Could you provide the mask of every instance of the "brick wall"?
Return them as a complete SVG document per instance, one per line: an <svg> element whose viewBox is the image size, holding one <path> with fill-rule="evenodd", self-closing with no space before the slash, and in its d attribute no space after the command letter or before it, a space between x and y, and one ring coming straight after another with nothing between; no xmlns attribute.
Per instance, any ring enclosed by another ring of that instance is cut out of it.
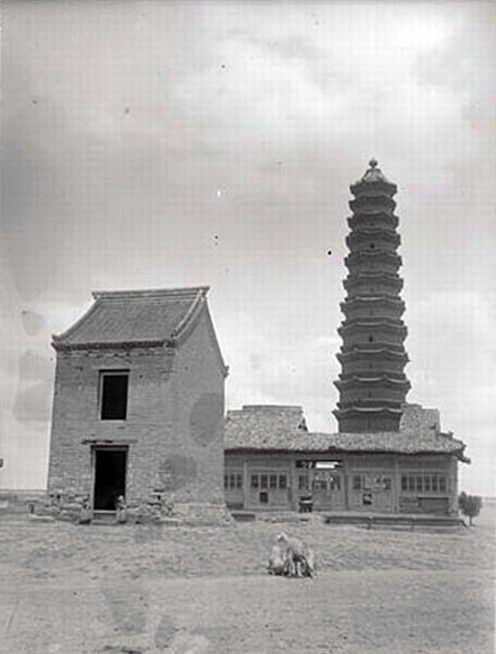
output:
<svg viewBox="0 0 496 654"><path fill-rule="evenodd" d="M440 418L440 413L438 409L426 409L417 404L405 404L403 408L403 412L400 425L400 429L406 431L424 432L428 433L434 426L434 431L440 431L441 427Z"/></svg>
<svg viewBox="0 0 496 654"><path fill-rule="evenodd" d="M223 503L223 475L224 385L225 377L218 356L211 339L211 325L207 310L203 312L196 328L179 349L175 362L176 373L172 380L172 399L174 406L173 410L176 417L176 432L174 436L174 455L190 462L192 473L188 483L182 485L177 492L178 501L200 501L219 503Z"/></svg>
<svg viewBox="0 0 496 654"><path fill-rule="evenodd" d="M209 331L209 319L206 307L193 332L176 348L136 348L129 350L101 350L57 352L48 486L49 490L93 495L94 474L91 441L107 440L128 445L126 492L128 504L146 502L152 490L166 486L173 491L177 502L222 502L224 376ZM100 421L99 416L99 371L129 369L128 409L126 421Z"/></svg>

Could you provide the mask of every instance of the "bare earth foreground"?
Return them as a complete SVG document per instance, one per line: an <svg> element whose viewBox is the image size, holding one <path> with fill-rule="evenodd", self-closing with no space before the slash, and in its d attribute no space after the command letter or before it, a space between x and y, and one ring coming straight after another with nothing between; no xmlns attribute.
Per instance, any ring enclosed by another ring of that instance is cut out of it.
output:
<svg viewBox="0 0 496 654"><path fill-rule="evenodd" d="M354 526L325 526L316 515L307 522L275 523L261 521L224 527L78 526L66 523L32 522L26 516L0 515L0 623L2 628L1 651L16 654L64 654L137 652L180 654L267 654L275 652L299 653L388 654L432 653L451 654L492 654L494 650L494 523L496 505L486 504L473 529L439 531L368 530ZM305 539L318 555L319 573L315 580L268 577L264 568L271 542L282 529Z"/></svg>

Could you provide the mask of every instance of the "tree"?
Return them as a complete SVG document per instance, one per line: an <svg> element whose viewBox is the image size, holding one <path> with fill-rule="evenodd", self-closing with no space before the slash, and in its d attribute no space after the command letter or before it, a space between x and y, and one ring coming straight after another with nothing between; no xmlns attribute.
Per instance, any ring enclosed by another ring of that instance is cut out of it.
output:
<svg viewBox="0 0 496 654"><path fill-rule="evenodd" d="M463 490L459 496L458 501L460 510L465 516L469 517L469 524L471 527L473 523L472 521L474 517L478 515L482 507L482 497L473 495L467 495Z"/></svg>

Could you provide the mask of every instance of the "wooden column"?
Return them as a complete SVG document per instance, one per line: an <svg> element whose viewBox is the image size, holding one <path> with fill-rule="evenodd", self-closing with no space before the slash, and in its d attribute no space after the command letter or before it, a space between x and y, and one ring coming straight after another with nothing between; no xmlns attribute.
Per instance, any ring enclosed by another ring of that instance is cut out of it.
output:
<svg viewBox="0 0 496 654"><path fill-rule="evenodd" d="M458 463L456 457L451 456L448 469L449 471L448 479L449 487L449 510L450 514L457 514L458 510Z"/></svg>
<svg viewBox="0 0 496 654"><path fill-rule="evenodd" d="M243 456L243 507L245 510L248 506L249 490L249 481L248 466L247 459Z"/></svg>
<svg viewBox="0 0 496 654"><path fill-rule="evenodd" d="M400 512L400 503L399 501L401 489L401 477L399 468L398 455L394 455L394 464L393 487L393 510L396 514Z"/></svg>
<svg viewBox="0 0 496 654"><path fill-rule="evenodd" d="M343 479L342 477L343 488L344 510L348 511L350 510L349 505L349 467L347 457L343 455Z"/></svg>
<svg viewBox="0 0 496 654"><path fill-rule="evenodd" d="M290 508L293 510L298 510L298 497L299 493L298 488L298 482L296 470L296 459L299 455L294 455L289 457L289 464L290 468L289 479L289 483L291 490L291 495Z"/></svg>

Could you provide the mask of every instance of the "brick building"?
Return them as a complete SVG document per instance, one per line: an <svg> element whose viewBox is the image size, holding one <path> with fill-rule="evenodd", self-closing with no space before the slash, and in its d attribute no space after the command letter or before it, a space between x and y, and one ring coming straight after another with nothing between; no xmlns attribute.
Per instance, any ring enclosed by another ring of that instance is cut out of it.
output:
<svg viewBox="0 0 496 654"><path fill-rule="evenodd" d="M114 510L117 496L124 494L129 506L143 506L165 493L173 493L177 506L190 507L200 505L222 506L224 382L227 372L217 341L206 300L207 287L161 290L102 292L92 293L95 301L87 313L62 335L52 337L57 356L48 484L50 493L77 499L89 494L95 511Z"/></svg>

